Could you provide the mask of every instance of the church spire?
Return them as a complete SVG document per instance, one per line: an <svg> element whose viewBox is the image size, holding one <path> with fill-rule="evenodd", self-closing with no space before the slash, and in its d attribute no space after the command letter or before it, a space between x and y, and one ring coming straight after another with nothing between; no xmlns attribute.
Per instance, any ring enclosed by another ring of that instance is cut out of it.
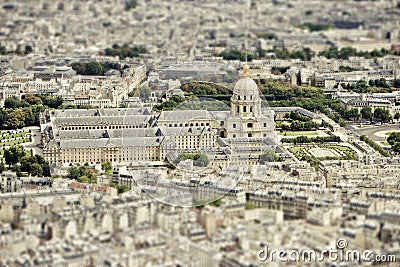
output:
<svg viewBox="0 0 400 267"><path fill-rule="evenodd" d="M249 67L247 63L247 60L246 61L245 65L244 65L242 70L243 74L245 77L249 77L250 76ZM247 55L246 54L246 59L247 59Z"/></svg>
<svg viewBox="0 0 400 267"><path fill-rule="evenodd" d="M249 71L249 67L247 63L248 63L248 55L246 47L246 45L245 43L243 47L245 54L245 63L242 69L243 74L245 77L249 77L250 75Z"/></svg>

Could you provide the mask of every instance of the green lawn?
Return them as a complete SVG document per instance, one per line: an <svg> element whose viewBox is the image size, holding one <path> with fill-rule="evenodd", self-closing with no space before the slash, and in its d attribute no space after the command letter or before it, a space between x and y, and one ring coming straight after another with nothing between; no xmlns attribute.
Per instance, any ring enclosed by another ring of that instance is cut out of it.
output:
<svg viewBox="0 0 400 267"><path fill-rule="evenodd" d="M23 139L15 140L3 142L0 142L0 146L13 146L13 145L25 143L30 141L30 139L29 138L25 138Z"/></svg>
<svg viewBox="0 0 400 267"><path fill-rule="evenodd" d="M386 132L385 134L386 136L390 136L393 132Z"/></svg>
<svg viewBox="0 0 400 267"><path fill-rule="evenodd" d="M292 131L289 131L285 132L281 132L277 133L280 135L287 136L315 136L319 134L315 131L296 131L290 132Z"/></svg>
<svg viewBox="0 0 400 267"><path fill-rule="evenodd" d="M291 147L288 149L290 152L295 154L295 153L300 151L304 148L303 147L299 147L295 146L296 147Z"/></svg>
<svg viewBox="0 0 400 267"><path fill-rule="evenodd" d="M22 137L26 135L27 134L29 133L27 132L23 132L19 133L11 134L2 133L2 136L1 134L0 136L0 140L12 139L13 138ZM6 135L3 136L3 134L4 134Z"/></svg>
<svg viewBox="0 0 400 267"><path fill-rule="evenodd" d="M354 151L350 148L346 146L336 145L326 145L322 144L317 147L322 148L336 150L341 156L332 157L328 157L326 158L332 159L339 159L343 160L356 159L356 152ZM301 160L305 157L310 157L321 160L324 160L325 158L317 158L313 156L309 155L310 154L306 152L310 149L314 147L312 146L294 146L287 149L297 157L297 158Z"/></svg>
<svg viewBox="0 0 400 267"><path fill-rule="evenodd" d="M345 151L352 151L352 149L346 146L334 145L329 145L329 148L338 149L336 150Z"/></svg>
<svg viewBox="0 0 400 267"><path fill-rule="evenodd" d="M386 146L389 146L390 144L388 142L384 141L380 143L384 145Z"/></svg>

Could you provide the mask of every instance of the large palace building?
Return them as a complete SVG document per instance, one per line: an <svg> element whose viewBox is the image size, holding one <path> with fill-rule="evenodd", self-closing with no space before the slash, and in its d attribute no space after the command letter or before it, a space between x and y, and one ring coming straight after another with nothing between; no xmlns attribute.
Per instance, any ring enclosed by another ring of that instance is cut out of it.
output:
<svg viewBox="0 0 400 267"><path fill-rule="evenodd" d="M161 161L172 160L180 153L191 153L198 152L205 153L214 159L211 164L221 167L231 164L239 165L246 164L256 164L259 156L265 149L274 145L275 136L273 114L268 108L263 107L258 86L248 75L248 70L245 66L243 76L236 84L233 91L230 110L224 111L194 110L183 110L163 111L159 113L153 112L147 108L128 108L73 110L48 110L43 113L41 119L42 144L44 157L50 163L83 163L98 164L108 160L114 163L123 164L145 161Z"/></svg>

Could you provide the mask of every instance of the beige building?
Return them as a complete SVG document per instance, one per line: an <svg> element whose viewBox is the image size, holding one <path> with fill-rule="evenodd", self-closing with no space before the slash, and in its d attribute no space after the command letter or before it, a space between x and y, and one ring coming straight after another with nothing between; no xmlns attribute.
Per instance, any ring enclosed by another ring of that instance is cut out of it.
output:
<svg viewBox="0 0 400 267"><path fill-rule="evenodd" d="M128 164L135 161L143 162L172 160L182 153L205 153L215 159L213 166L226 167L226 163L231 157L235 164L257 164L259 155L273 143L274 135L274 129L273 112L262 107L262 101L257 84L249 77L247 65L244 69L244 76L236 83L231 100L230 110L222 111L194 110L183 110L163 111L159 114L152 112L146 108L129 108L78 110L54 110L43 112L41 119L42 142L44 158L51 163L83 163L98 164L108 160L114 163Z"/></svg>

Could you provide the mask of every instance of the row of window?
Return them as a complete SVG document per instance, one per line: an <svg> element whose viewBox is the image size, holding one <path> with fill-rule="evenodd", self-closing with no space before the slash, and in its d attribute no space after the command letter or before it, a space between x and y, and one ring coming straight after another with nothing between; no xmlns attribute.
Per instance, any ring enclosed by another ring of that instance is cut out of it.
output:
<svg viewBox="0 0 400 267"><path fill-rule="evenodd" d="M247 111L247 106L243 106L243 112L246 113ZM249 106L249 112L253 112L253 106ZM241 112L240 111L240 106L237 106L237 113Z"/></svg>
<svg viewBox="0 0 400 267"><path fill-rule="evenodd" d="M245 94L243 97L243 100L249 100L247 99L252 100L253 100L253 95L250 95L248 98ZM237 99L240 100L241 100L241 96L239 95L237 95Z"/></svg>
<svg viewBox="0 0 400 267"><path fill-rule="evenodd" d="M143 124L141 125L128 125L110 126L81 126L65 127L61 127L61 130L83 130L102 129L118 129L137 128L147 128L147 125Z"/></svg>
<svg viewBox="0 0 400 267"><path fill-rule="evenodd" d="M164 123L163 125L166 127L168 126L169 127L185 127L202 126L209 126L209 123L189 123L191 124L187 123L185 124L181 123L169 124Z"/></svg>

